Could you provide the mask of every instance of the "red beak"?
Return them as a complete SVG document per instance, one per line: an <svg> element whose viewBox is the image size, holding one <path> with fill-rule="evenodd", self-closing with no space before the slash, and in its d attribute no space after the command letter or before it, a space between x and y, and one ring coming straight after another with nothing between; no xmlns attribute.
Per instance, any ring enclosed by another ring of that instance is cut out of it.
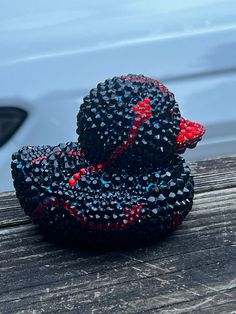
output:
<svg viewBox="0 0 236 314"><path fill-rule="evenodd" d="M205 128L201 125L195 122L193 122L189 120L187 120L182 117L181 116L180 131L177 140L177 153L181 154L184 153L187 148L194 148L201 139L205 132Z"/></svg>

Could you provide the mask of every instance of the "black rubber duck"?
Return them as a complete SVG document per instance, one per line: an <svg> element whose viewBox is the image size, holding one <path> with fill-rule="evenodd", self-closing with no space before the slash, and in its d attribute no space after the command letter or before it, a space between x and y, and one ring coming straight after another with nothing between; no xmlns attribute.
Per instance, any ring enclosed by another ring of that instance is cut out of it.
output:
<svg viewBox="0 0 236 314"><path fill-rule="evenodd" d="M47 233L64 240L86 245L117 245L155 241L176 228L190 211L193 202L194 184L189 168L180 156L187 148L194 148L204 133L204 127L181 117L178 105L172 93L162 84L156 80L140 75L131 75L115 77L97 85L84 99L77 117L78 142L71 142L54 146L26 146L12 156L12 174L17 196L26 214Z"/></svg>

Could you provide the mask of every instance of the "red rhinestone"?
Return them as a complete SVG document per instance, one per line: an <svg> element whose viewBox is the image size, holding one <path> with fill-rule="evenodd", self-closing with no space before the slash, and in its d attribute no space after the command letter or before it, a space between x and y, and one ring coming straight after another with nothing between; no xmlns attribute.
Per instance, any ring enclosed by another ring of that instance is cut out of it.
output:
<svg viewBox="0 0 236 314"><path fill-rule="evenodd" d="M146 112L146 117L148 118L152 117L152 113L148 112L147 114Z"/></svg>
<svg viewBox="0 0 236 314"><path fill-rule="evenodd" d="M148 107L147 105L145 109L149 111L153 108L152 107L148 105Z"/></svg>
<svg viewBox="0 0 236 314"><path fill-rule="evenodd" d="M138 119L135 119L133 125L135 127L138 129L141 125L142 123L142 121Z"/></svg>
<svg viewBox="0 0 236 314"><path fill-rule="evenodd" d="M145 98L144 101L145 104L150 104L150 102L151 102L149 98Z"/></svg>
<svg viewBox="0 0 236 314"><path fill-rule="evenodd" d="M93 173L94 172L96 171L96 167L92 166L91 165L90 169Z"/></svg>
<svg viewBox="0 0 236 314"><path fill-rule="evenodd" d="M197 129L193 129L192 132L194 135L198 135L199 133L199 131Z"/></svg>
<svg viewBox="0 0 236 314"><path fill-rule="evenodd" d="M132 224L134 221L134 219L132 215L130 218L129 216L128 224Z"/></svg>
<svg viewBox="0 0 236 314"><path fill-rule="evenodd" d="M63 207L68 210L70 214L75 215L76 215L76 208L75 207L71 207L67 205L67 207Z"/></svg>
<svg viewBox="0 0 236 314"><path fill-rule="evenodd" d="M187 133L186 135L189 140L190 138L190 140L194 138L194 135L191 133Z"/></svg>
<svg viewBox="0 0 236 314"><path fill-rule="evenodd" d="M72 179L70 179L69 182L70 186L75 186L76 184L76 180Z"/></svg>
<svg viewBox="0 0 236 314"><path fill-rule="evenodd" d="M76 173L73 175L74 179L79 180L81 177L80 173Z"/></svg>
<svg viewBox="0 0 236 314"><path fill-rule="evenodd" d="M130 209L126 208L124 211L124 212L126 215L130 215Z"/></svg>
<svg viewBox="0 0 236 314"><path fill-rule="evenodd" d="M139 215L136 214L134 215L133 216L134 221L137 221L139 219Z"/></svg>
<svg viewBox="0 0 236 314"><path fill-rule="evenodd" d="M183 142L185 138L184 137L183 135L179 135L177 141L179 143Z"/></svg>
<svg viewBox="0 0 236 314"><path fill-rule="evenodd" d="M141 101L137 104L141 107L143 107L145 105L144 102Z"/></svg>
<svg viewBox="0 0 236 314"><path fill-rule="evenodd" d="M138 208L136 210L136 214L139 215L140 215L142 211L140 210L142 209Z"/></svg>
<svg viewBox="0 0 236 314"><path fill-rule="evenodd" d="M167 92L167 88L163 85L160 87L162 92L164 93Z"/></svg>
<svg viewBox="0 0 236 314"><path fill-rule="evenodd" d="M132 128L130 132L130 135L136 135L137 133L137 129Z"/></svg>
<svg viewBox="0 0 236 314"><path fill-rule="evenodd" d="M98 169L102 169L103 167L103 165L102 164L98 164L97 167Z"/></svg>
<svg viewBox="0 0 236 314"><path fill-rule="evenodd" d="M182 215L180 213L176 212L174 212L173 215L173 225L176 226L181 224L182 220Z"/></svg>
<svg viewBox="0 0 236 314"><path fill-rule="evenodd" d="M81 174L84 175L88 172L87 171L85 168L81 168L80 171Z"/></svg>

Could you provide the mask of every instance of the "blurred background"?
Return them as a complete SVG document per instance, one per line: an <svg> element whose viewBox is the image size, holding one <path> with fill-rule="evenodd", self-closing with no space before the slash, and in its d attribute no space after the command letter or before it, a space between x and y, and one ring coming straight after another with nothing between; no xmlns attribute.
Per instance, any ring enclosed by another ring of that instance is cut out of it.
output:
<svg viewBox="0 0 236 314"><path fill-rule="evenodd" d="M71 0L43 0L39 1L23 0L0 0L0 187L0 191L13 190L10 171L11 154L24 145L56 144L76 139L76 116L83 96L100 81L118 75L130 73L140 73L160 80L175 94L183 116L203 124L207 127L207 134L196 150L185 153L187 159L202 159L236 153L236 106L235 102L236 78L236 0L200 0L196 1L182 0L121 0L117 1L105 0L93 1Z"/></svg>

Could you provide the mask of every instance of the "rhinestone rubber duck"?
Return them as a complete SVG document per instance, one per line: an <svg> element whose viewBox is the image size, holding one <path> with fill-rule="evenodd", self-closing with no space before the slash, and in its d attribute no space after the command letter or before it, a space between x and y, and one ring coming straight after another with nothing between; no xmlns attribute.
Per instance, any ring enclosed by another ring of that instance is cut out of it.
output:
<svg viewBox="0 0 236 314"><path fill-rule="evenodd" d="M184 219L192 207L194 190L194 183L188 166L180 155L188 148L194 148L205 132L204 127L181 117L178 105L173 94L162 84L156 80L140 75L130 75L115 77L98 84L83 100L77 118L77 126L78 142L71 142L54 146L26 146L12 156L12 174L17 196L25 212L43 231L56 237L81 244L105 244L117 245L155 241L174 230Z"/></svg>

